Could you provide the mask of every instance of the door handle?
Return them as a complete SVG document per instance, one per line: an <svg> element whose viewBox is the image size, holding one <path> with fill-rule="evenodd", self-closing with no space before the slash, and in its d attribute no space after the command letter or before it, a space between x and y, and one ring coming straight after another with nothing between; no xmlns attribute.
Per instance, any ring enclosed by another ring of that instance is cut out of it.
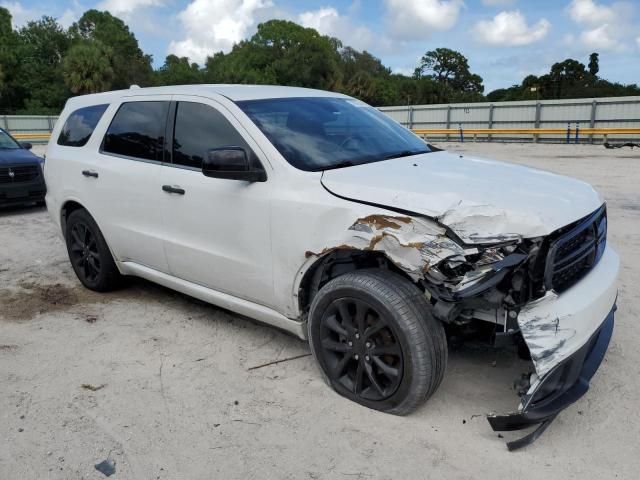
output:
<svg viewBox="0 0 640 480"><path fill-rule="evenodd" d="M162 188L163 191L176 194L183 195L185 194L185 190L181 188L172 186L170 185L163 185Z"/></svg>
<svg viewBox="0 0 640 480"><path fill-rule="evenodd" d="M82 173L85 177L89 177L98 178L98 176L99 176L97 172L90 170L83 170Z"/></svg>

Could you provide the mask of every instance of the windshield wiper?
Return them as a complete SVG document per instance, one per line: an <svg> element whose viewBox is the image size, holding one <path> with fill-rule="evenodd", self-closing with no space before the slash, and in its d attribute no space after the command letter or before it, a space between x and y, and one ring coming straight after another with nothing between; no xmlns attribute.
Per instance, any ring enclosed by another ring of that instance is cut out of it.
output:
<svg viewBox="0 0 640 480"><path fill-rule="evenodd" d="M429 153L429 151L427 150L416 151L412 150L406 150L404 151L399 152L392 154L391 154L382 158L382 160L386 160L403 157L416 155L425 153Z"/></svg>
<svg viewBox="0 0 640 480"><path fill-rule="evenodd" d="M345 160L347 161L342 161L335 164L315 168L313 171L322 171L326 170L342 168L354 166L357 164L352 161L351 161Z"/></svg>

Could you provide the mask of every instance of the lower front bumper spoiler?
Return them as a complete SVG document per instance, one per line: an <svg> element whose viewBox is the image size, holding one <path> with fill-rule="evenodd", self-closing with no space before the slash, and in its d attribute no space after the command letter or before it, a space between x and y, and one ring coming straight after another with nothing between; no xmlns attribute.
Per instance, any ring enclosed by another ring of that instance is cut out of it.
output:
<svg viewBox="0 0 640 480"><path fill-rule="evenodd" d="M528 445L537 439L555 418L559 412L576 401L586 393L589 388L589 382L599 367L603 360L613 332L615 304L602 324L583 347L555 367L536 384L532 388L522 399L522 408L517 412L505 415L489 415L488 420L494 431L508 431L519 430L537 424L538 428L521 439L507 443L507 447L511 451Z"/></svg>

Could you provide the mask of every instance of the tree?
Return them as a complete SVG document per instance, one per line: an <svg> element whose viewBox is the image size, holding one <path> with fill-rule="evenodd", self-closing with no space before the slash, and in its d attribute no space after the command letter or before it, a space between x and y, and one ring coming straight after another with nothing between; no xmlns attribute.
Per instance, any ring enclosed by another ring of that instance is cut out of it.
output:
<svg viewBox="0 0 640 480"><path fill-rule="evenodd" d="M589 58L588 69L589 73L595 77L596 77L599 71L599 54L594 52L590 54Z"/></svg>
<svg viewBox="0 0 640 480"><path fill-rule="evenodd" d="M97 41L86 40L77 43L69 50L64 60L62 68L65 83L74 94L84 94L97 93L109 90L114 77L114 72L112 64L112 51Z"/></svg>
<svg viewBox="0 0 640 480"><path fill-rule="evenodd" d="M189 59L185 57L180 58L175 55L170 55L166 57L164 65L157 70L155 74L155 83L158 85L168 85L195 84L203 82L203 75L197 63L189 63Z"/></svg>
<svg viewBox="0 0 640 480"><path fill-rule="evenodd" d="M108 12L100 12L96 10L89 10L83 14L79 20L71 26L70 33L74 41L87 40L97 41L111 50L114 75L113 82L113 88L119 89L126 88L133 84L144 86L151 85L153 69L151 65L152 57L144 54L139 47L137 39L122 20L113 16Z"/></svg>
<svg viewBox="0 0 640 480"><path fill-rule="evenodd" d="M467 58L459 52L446 48L438 48L434 50L426 52L415 71L414 77L419 78L423 76L427 73L438 82L457 91L475 93L481 93L484 91L483 80L480 76L470 72Z"/></svg>
<svg viewBox="0 0 640 480"><path fill-rule="evenodd" d="M16 65L15 48L17 39L12 27L12 18L10 13L5 7L0 7L0 108L6 107L9 100L6 95L11 93L7 91L7 85L11 79L11 73L14 69Z"/></svg>
<svg viewBox="0 0 640 480"><path fill-rule="evenodd" d="M35 113L59 113L70 93L64 83L61 71L62 60L70 46L70 39L66 31L51 17L44 16L40 20L28 22L26 26L19 30L16 51L16 56L19 60L11 87L14 95L19 98L22 105L16 107Z"/></svg>
<svg viewBox="0 0 640 480"><path fill-rule="evenodd" d="M260 83L273 83L285 85L330 89L340 85L339 56L336 50L336 43L328 37L320 35L316 30L303 27L292 22L283 20L272 20L259 24L256 33L249 39L234 46L231 52L227 54L219 53L207 59L206 68L206 77L208 81L219 82Z"/></svg>

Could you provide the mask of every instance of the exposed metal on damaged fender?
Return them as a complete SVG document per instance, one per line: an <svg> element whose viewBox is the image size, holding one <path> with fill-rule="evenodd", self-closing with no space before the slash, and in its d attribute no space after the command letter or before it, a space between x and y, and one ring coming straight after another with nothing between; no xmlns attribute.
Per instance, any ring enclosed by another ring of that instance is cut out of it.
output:
<svg viewBox="0 0 640 480"><path fill-rule="evenodd" d="M353 249L365 251L374 251L384 253L388 259L415 281L421 280L428 269L432 266L447 258L459 255L464 255L464 249L446 236L446 230L433 221L417 217L384 215L370 215L358 219L351 225L345 233L345 238L335 246L326 248L319 252L306 252L307 257L320 256L338 249Z"/></svg>

